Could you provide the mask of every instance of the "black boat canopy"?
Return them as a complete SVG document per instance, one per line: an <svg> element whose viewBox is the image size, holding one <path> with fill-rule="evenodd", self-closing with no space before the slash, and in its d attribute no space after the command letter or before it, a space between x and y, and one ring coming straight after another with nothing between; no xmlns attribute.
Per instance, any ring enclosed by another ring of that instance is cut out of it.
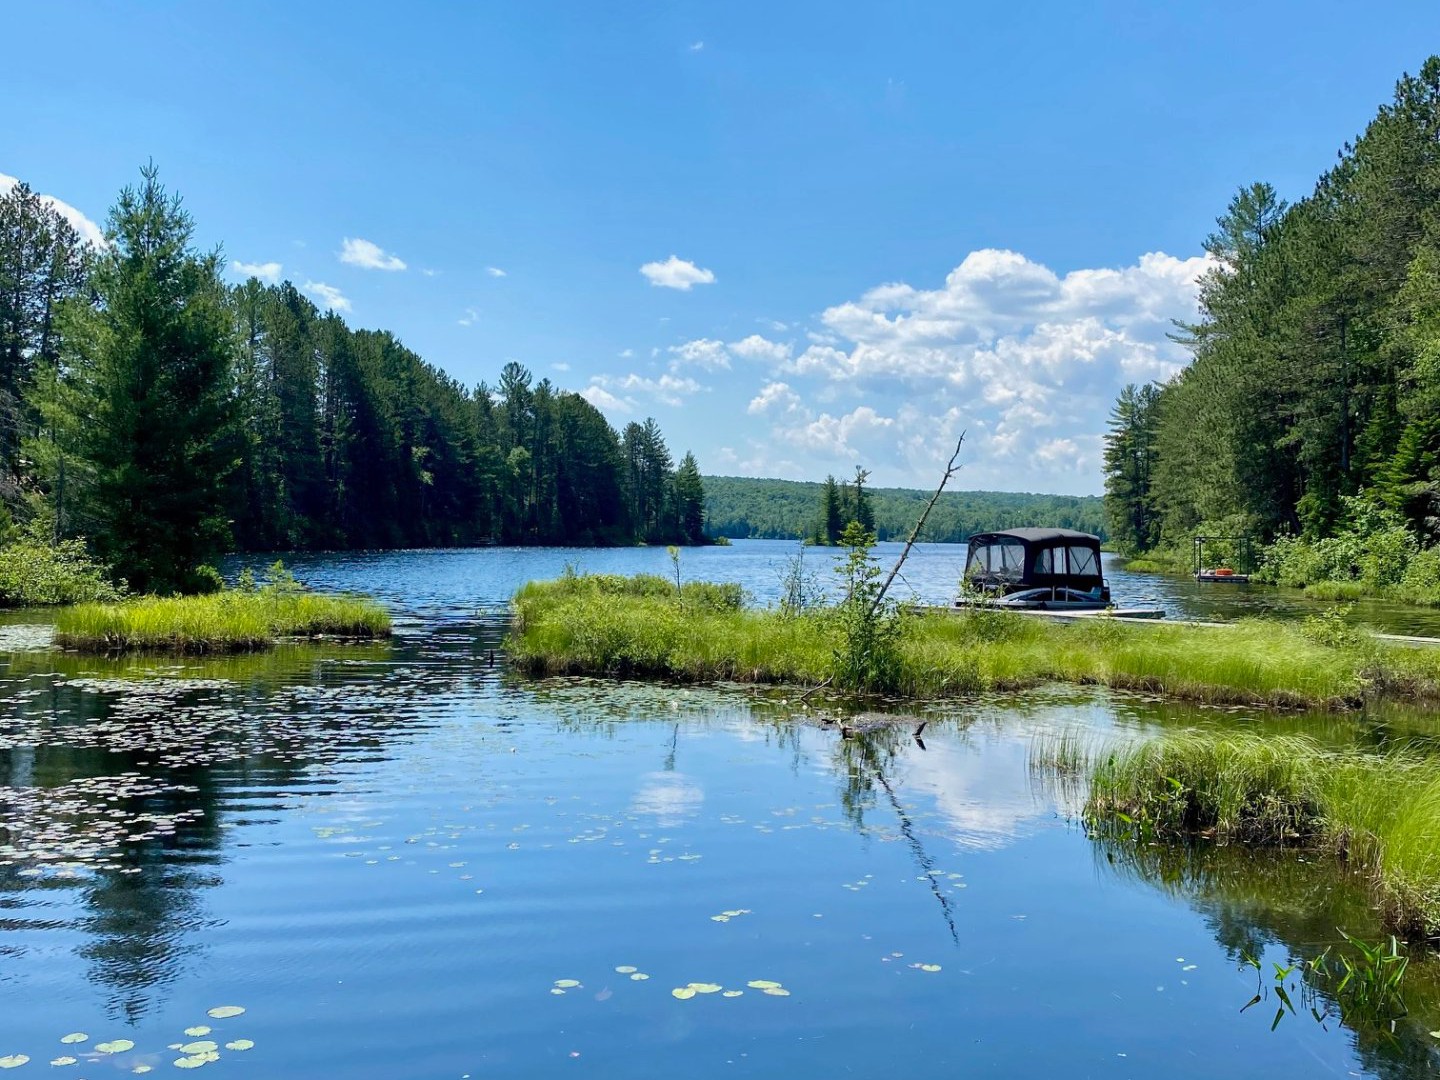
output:
<svg viewBox="0 0 1440 1080"><path fill-rule="evenodd" d="M972 587L1006 592L1039 587L1060 587L1105 593L1100 561L1100 543L1098 537L1074 530L1027 528L977 534L970 538L964 579Z"/></svg>

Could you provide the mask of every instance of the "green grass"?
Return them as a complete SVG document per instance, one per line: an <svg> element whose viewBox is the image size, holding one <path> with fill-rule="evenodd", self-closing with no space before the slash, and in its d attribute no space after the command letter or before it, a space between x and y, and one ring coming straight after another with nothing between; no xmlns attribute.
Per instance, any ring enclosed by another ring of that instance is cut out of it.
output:
<svg viewBox="0 0 1440 1080"><path fill-rule="evenodd" d="M1182 556L1179 552L1164 550L1156 550L1136 557L1124 560L1122 566L1124 570L1141 573L1190 573L1192 569L1190 557Z"/></svg>
<svg viewBox="0 0 1440 1080"><path fill-rule="evenodd" d="M63 647L93 652L164 651L188 653L235 652L267 648L281 638L327 636L369 639L390 635L390 618L379 604L366 598L263 589L256 591L229 590L202 596L174 597L142 597L121 602L81 604L56 613L56 643Z"/></svg>
<svg viewBox="0 0 1440 1080"><path fill-rule="evenodd" d="M1440 651L1377 643L1364 634L1322 634L1307 625L1252 621L1214 627L1124 623L1098 618L1064 624L1002 612L975 610L904 616L894 655L876 689L913 697L935 697L1064 681L1139 689L1202 702L1344 709L1377 697L1417 700L1440 698ZM677 598L674 587L628 586L625 579L571 576L556 581L529 583L514 598L515 623L507 645L512 663L530 674L581 674L816 684L835 675L841 628L833 610L821 608L795 615L704 601L701 589Z"/></svg>
<svg viewBox="0 0 1440 1080"><path fill-rule="evenodd" d="M1177 840L1196 835L1252 845L1295 845L1332 851L1367 882L1388 928L1416 940L1440 935L1440 772L1433 757L1403 748L1381 754L1328 748L1305 736L1264 736L1248 733L1185 732L1100 754L1091 774L1087 812L1092 818L1133 829L1138 840Z"/></svg>

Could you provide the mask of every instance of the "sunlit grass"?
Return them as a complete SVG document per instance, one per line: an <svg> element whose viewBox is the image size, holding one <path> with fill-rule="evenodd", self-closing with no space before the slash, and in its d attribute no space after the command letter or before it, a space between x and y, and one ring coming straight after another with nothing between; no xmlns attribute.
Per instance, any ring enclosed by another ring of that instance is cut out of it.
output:
<svg viewBox="0 0 1440 1080"><path fill-rule="evenodd" d="M1024 687L1055 680L1138 689L1204 702L1345 708L1376 696L1418 699L1440 696L1440 651L1377 643L1362 633L1318 635L1305 626L1256 621L1213 627L1123 623L1098 617L1062 625L1038 618L983 610L905 615L896 653L880 689L904 695L930 697ZM840 631L831 611L822 607L795 615L716 602L696 584L677 596L674 586L622 588L623 578L597 584L583 576L528 584L514 597L515 625L508 644L513 664L533 674L598 674L661 677L692 681L727 680L816 684L833 675Z"/></svg>
<svg viewBox="0 0 1440 1080"><path fill-rule="evenodd" d="M158 651L197 653L252 650L268 647L281 638L328 636L371 639L390 635L390 617L379 604L366 598L293 592L229 590L211 595L180 597L143 597L116 603L84 604L61 610L56 615L56 643L63 647L97 652Z"/></svg>
<svg viewBox="0 0 1440 1080"><path fill-rule="evenodd" d="M1249 733L1186 732L1100 753L1092 768L1087 812L1092 818L1133 828L1138 840L1174 840L1202 834L1222 842L1302 846L1332 850L1368 881L1389 927L1414 938L1433 937L1440 929L1440 781L1434 757L1403 749L1380 754L1328 748L1305 736L1265 736Z"/></svg>

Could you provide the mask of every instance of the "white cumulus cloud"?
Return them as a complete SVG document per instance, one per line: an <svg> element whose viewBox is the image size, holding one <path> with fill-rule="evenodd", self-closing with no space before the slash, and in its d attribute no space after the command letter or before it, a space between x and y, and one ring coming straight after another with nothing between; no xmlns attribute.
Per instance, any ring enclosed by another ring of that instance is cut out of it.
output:
<svg viewBox="0 0 1440 1080"><path fill-rule="evenodd" d="M278 284L281 278L283 268L281 263L273 261L261 263L248 263L237 260L232 260L230 268L233 273L245 278L254 277L272 284Z"/></svg>
<svg viewBox="0 0 1440 1080"><path fill-rule="evenodd" d="M323 307L339 312L349 312L351 308L351 303L338 288L322 282L306 281L301 288L319 301Z"/></svg>
<svg viewBox="0 0 1440 1080"><path fill-rule="evenodd" d="M801 398L785 382L772 382L766 384L750 402L746 410L751 414L782 413L797 412L801 406Z"/></svg>
<svg viewBox="0 0 1440 1080"><path fill-rule="evenodd" d="M692 378L671 373L662 374L658 379L634 373L629 373L621 376L601 375L592 376L589 389L603 391L613 402L617 402L632 411L637 408L639 398L645 398L673 407L684 405L686 399L707 389ZM599 407L594 397L581 393Z"/></svg>
<svg viewBox="0 0 1440 1080"><path fill-rule="evenodd" d="M597 384L592 384L579 391L580 396L601 411L614 414L630 414L633 410L632 406Z"/></svg>
<svg viewBox="0 0 1440 1080"><path fill-rule="evenodd" d="M640 271L650 282L654 286L689 291L694 285L711 284L716 281L716 276L711 270L698 267L695 263L681 259L672 254L665 262L650 262L641 266Z"/></svg>
<svg viewBox="0 0 1440 1080"><path fill-rule="evenodd" d="M402 271L406 269L407 264L397 256L387 252L371 241L359 238L345 237L342 241L342 246L339 256L341 262L365 269L388 271Z"/></svg>
<svg viewBox="0 0 1440 1080"><path fill-rule="evenodd" d="M806 475L821 475L859 460L876 469L878 481L923 485L934 480L961 430L968 432L964 458L970 484L1011 489L1092 492L1101 489L1100 463L1106 419L1116 394L1125 383L1168 379L1187 362L1189 351L1169 338L1175 320L1192 321L1198 316L1198 279L1211 265L1206 257L1181 258L1153 251L1122 267L1076 269L1063 274L1012 250L974 250L933 287L890 281L825 308L800 349L756 335L726 345L729 356L762 362L771 374L746 409L769 426L764 440L752 438L752 448L777 443L791 446Z"/></svg>
<svg viewBox="0 0 1440 1080"><path fill-rule="evenodd" d="M491 276L497 278L502 278L508 276L507 271L498 267L492 266L488 266L486 269L486 273Z"/></svg>
<svg viewBox="0 0 1440 1080"><path fill-rule="evenodd" d="M687 366L696 367L708 371L725 370L730 368L729 357L723 342L713 339L696 339L677 346L670 346L669 351L674 357L671 363L672 370L679 370Z"/></svg>
<svg viewBox="0 0 1440 1080"><path fill-rule="evenodd" d="M82 240L103 250L107 245L103 230L100 226L75 207L51 195L39 194L40 201L60 214L76 231ZM0 193L7 192L21 182L15 177L0 173Z"/></svg>

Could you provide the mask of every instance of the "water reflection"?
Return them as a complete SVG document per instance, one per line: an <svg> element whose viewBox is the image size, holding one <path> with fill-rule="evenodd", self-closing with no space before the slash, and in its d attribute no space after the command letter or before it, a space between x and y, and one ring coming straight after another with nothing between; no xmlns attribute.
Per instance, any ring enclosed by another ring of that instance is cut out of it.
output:
<svg viewBox="0 0 1440 1080"><path fill-rule="evenodd" d="M1136 843L1133 838L1097 835L1092 840L1098 873L1162 891L1196 909L1226 956L1242 971L1258 963L1256 995L1268 1008L1256 1008L1254 1022L1276 1026L1292 1022L1343 1023L1351 1030L1366 1071L1385 1078L1427 1075L1440 1064L1440 1052L1432 1032L1440 1022L1440 960L1422 949L1412 955L1402 988L1409 1015L1394 1022L1346 1014L1336 993L1337 979L1319 977L1309 966L1325 949L1343 950L1346 944L1337 927L1369 941L1378 938L1377 921L1365 884L1330 857L1297 851L1260 851L1202 843L1191 845ZM1304 1001L1289 1003L1272 997L1275 966L1295 967L1285 986L1302 979ZM1246 1012L1253 1003L1242 1000L1236 1008Z"/></svg>

